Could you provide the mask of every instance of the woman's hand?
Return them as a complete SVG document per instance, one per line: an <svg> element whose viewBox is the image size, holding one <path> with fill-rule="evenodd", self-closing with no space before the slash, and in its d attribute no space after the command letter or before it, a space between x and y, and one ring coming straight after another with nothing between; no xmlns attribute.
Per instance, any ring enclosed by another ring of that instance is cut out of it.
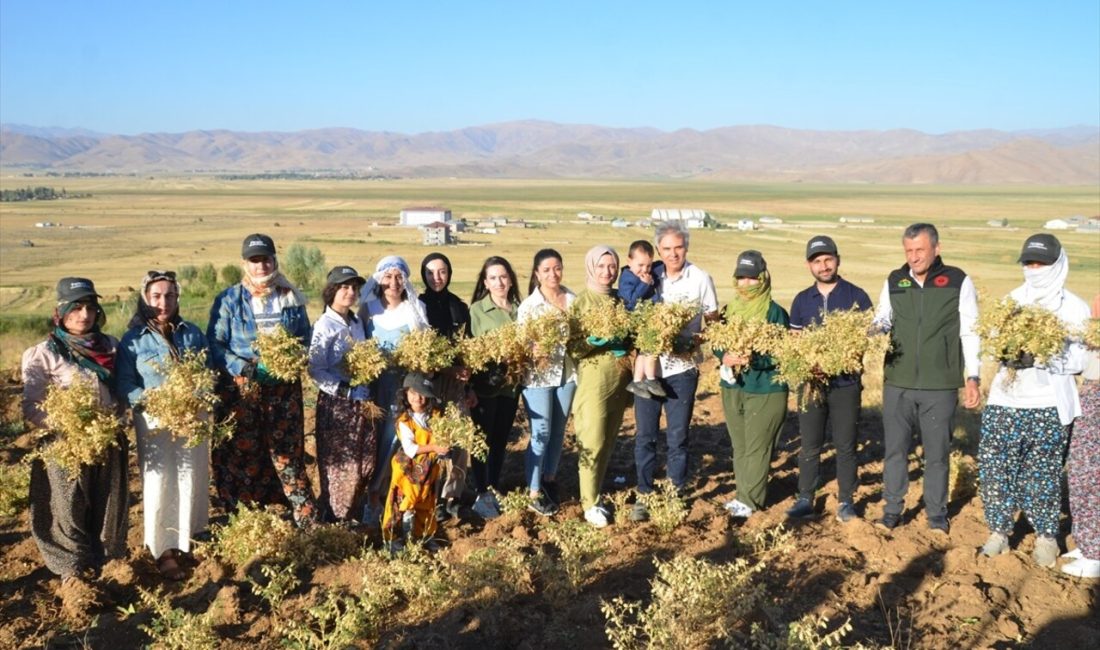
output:
<svg viewBox="0 0 1100 650"><path fill-rule="evenodd" d="M748 365L750 358L747 356L737 355L727 352L723 354L722 360L722 364L729 367L743 367Z"/></svg>

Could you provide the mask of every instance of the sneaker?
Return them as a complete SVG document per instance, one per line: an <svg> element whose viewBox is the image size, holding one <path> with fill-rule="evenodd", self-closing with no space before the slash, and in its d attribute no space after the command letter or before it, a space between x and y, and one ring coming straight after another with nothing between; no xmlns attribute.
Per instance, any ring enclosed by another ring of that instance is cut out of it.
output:
<svg viewBox="0 0 1100 650"><path fill-rule="evenodd" d="M500 511L493 502L492 496L492 492L486 492L479 495L475 501L472 508L473 512L483 519L488 520L494 519L500 516Z"/></svg>
<svg viewBox="0 0 1100 650"><path fill-rule="evenodd" d="M1040 566L1049 568L1055 566L1059 553L1059 548L1055 539L1050 537L1040 536L1036 540L1034 549L1032 553L1033 560Z"/></svg>
<svg viewBox="0 0 1100 650"><path fill-rule="evenodd" d="M596 528L603 528L609 525L608 514L609 514L603 507L596 505L584 511L584 517L587 522Z"/></svg>
<svg viewBox="0 0 1100 650"><path fill-rule="evenodd" d="M746 519L751 516L754 512L753 508L737 499L734 499L724 504L724 507L732 518Z"/></svg>
<svg viewBox="0 0 1100 650"><path fill-rule="evenodd" d="M650 517L649 514L648 509L644 503L639 500L634 503L629 517L632 522L639 523L648 521Z"/></svg>
<svg viewBox="0 0 1100 650"><path fill-rule="evenodd" d="M652 396L642 381L633 381L626 386L626 390L636 396L651 400Z"/></svg>
<svg viewBox="0 0 1100 650"><path fill-rule="evenodd" d="M927 524L930 531L936 533L949 534L950 528L948 520L946 516L942 515L938 516L927 517Z"/></svg>
<svg viewBox="0 0 1100 650"><path fill-rule="evenodd" d="M993 532L981 549L981 553L988 557L994 557L1006 553L1009 549L1009 545L1007 536L1001 533Z"/></svg>
<svg viewBox="0 0 1100 650"><path fill-rule="evenodd" d="M554 515L557 511L557 506L547 498L545 494L540 494L539 496L531 500L528 504L528 509L542 516L548 517Z"/></svg>
<svg viewBox="0 0 1100 650"><path fill-rule="evenodd" d="M901 523L901 517L899 514L891 513L884 513L881 518L875 521L875 526L882 529L888 530L892 530L898 527Z"/></svg>
<svg viewBox="0 0 1100 650"><path fill-rule="evenodd" d="M543 481L541 487L543 495L550 500L550 501L555 507L561 503L557 481Z"/></svg>
<svg viewBox="0 0 1100 650"><path fill-rule="evenodd" d="M1084 557L1080 547L1077 547L1072 550L1068 551L1061 556L1063 559L1074 560L1079 559Z"/></svg>
<svg viewBox="0 0 1100 650"><path fill-rule="evenodd" d="M815 514L812 502L809 498L800 497L796 501L793 506L786 510L786 517L793 519L799 519L811 517Z"/></svg>
<svg viewBox="0 0 1100 650"><path fill-rule="evenodd" d="M838 507L836 518L840 523L847 523L856 519L858 519L858 514L852 504L848 502L841 502Z"/></svg>
<svg viewBox="0 0 1100 650"><path fill-rule="evenodd" d="M653 396L660 397L667 397L667 394L660 382L655 379L647 379L641 382L645 390Z"/></svg>
<svg viewBox="0 0 1100 650"><path fill-rule="evenodd" d="M1093 579L1100 578L1100 560L1092 559L1082 557L1062 566L1061 571L1066 574L1082 578L1088 578Z"/></svg>

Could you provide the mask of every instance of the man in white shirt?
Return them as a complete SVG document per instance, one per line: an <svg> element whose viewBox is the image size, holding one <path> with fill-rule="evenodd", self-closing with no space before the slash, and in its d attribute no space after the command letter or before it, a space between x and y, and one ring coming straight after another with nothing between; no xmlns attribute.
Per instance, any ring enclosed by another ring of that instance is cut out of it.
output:
<svg viewBox="0 0 1100 650"><path fill-rule="evenodd" d="M655 234L656 249L665 265L659 281L658 297L662 302L699 305L701 313L684 328L679 337L686 347L684 354L663 354L660 358L662 386L667 394L665 398L634 397L636 423L635 454L638 493L645 494L652 492L657 464L657 439L661 409L665 411L666 427L668 477L678 490L685 490L688 473L688 434L699 375L698 365L703 359L696 343L696 335L702 331L704 320L711 321L718 317L718 304L713 280L708 273L687 261L689 234L681 222L663 222L657 226ZM634 521L646 521L649 515L643 503L638 500L629 517Z"/></svg>

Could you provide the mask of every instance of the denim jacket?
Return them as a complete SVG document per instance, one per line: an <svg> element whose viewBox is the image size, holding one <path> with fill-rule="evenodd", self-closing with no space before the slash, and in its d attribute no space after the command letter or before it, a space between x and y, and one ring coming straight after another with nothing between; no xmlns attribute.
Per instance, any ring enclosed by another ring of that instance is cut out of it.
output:
<svg viewBox="0 0 1100 650"><path fill-rule="evenodd" d="M238 284L228 288L216 297L211 309L207 335L214 367L224 370L233 376L241 376L247 367L255 363L258 357L251 347L256 337L256 327L251 304L252 296L242 285ZM289 332L298 338L304 346L309 347L311 328L304 305L283 308L281 324Z"/></svg>
<svg viewBox="0 0 1100 650"><path fill-rule="evenodd" d="M115 376L118 396L132 407L139 402L145 390L154 388L162 384L165 378L152 363L167 364L171 359L169 346L162 336L145 325L132 328L124 335L118 349L116 361ZM198 326L183 320L173 331L173 342L180 353L189 350L207 350L207 340Z"/></svg>

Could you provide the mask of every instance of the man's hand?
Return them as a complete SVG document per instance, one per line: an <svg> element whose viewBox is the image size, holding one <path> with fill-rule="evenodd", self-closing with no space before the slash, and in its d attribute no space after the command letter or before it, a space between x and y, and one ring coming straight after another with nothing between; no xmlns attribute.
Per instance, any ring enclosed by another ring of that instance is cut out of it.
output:
<svg viewBox="0 0 1100 650"><path fill-rule="evenodd" d="M965 384L964 393L964 399L963 404L965 408L972 409L976 408L979 406L981 398L979 382L973 379L967 379Z"/></svg>

